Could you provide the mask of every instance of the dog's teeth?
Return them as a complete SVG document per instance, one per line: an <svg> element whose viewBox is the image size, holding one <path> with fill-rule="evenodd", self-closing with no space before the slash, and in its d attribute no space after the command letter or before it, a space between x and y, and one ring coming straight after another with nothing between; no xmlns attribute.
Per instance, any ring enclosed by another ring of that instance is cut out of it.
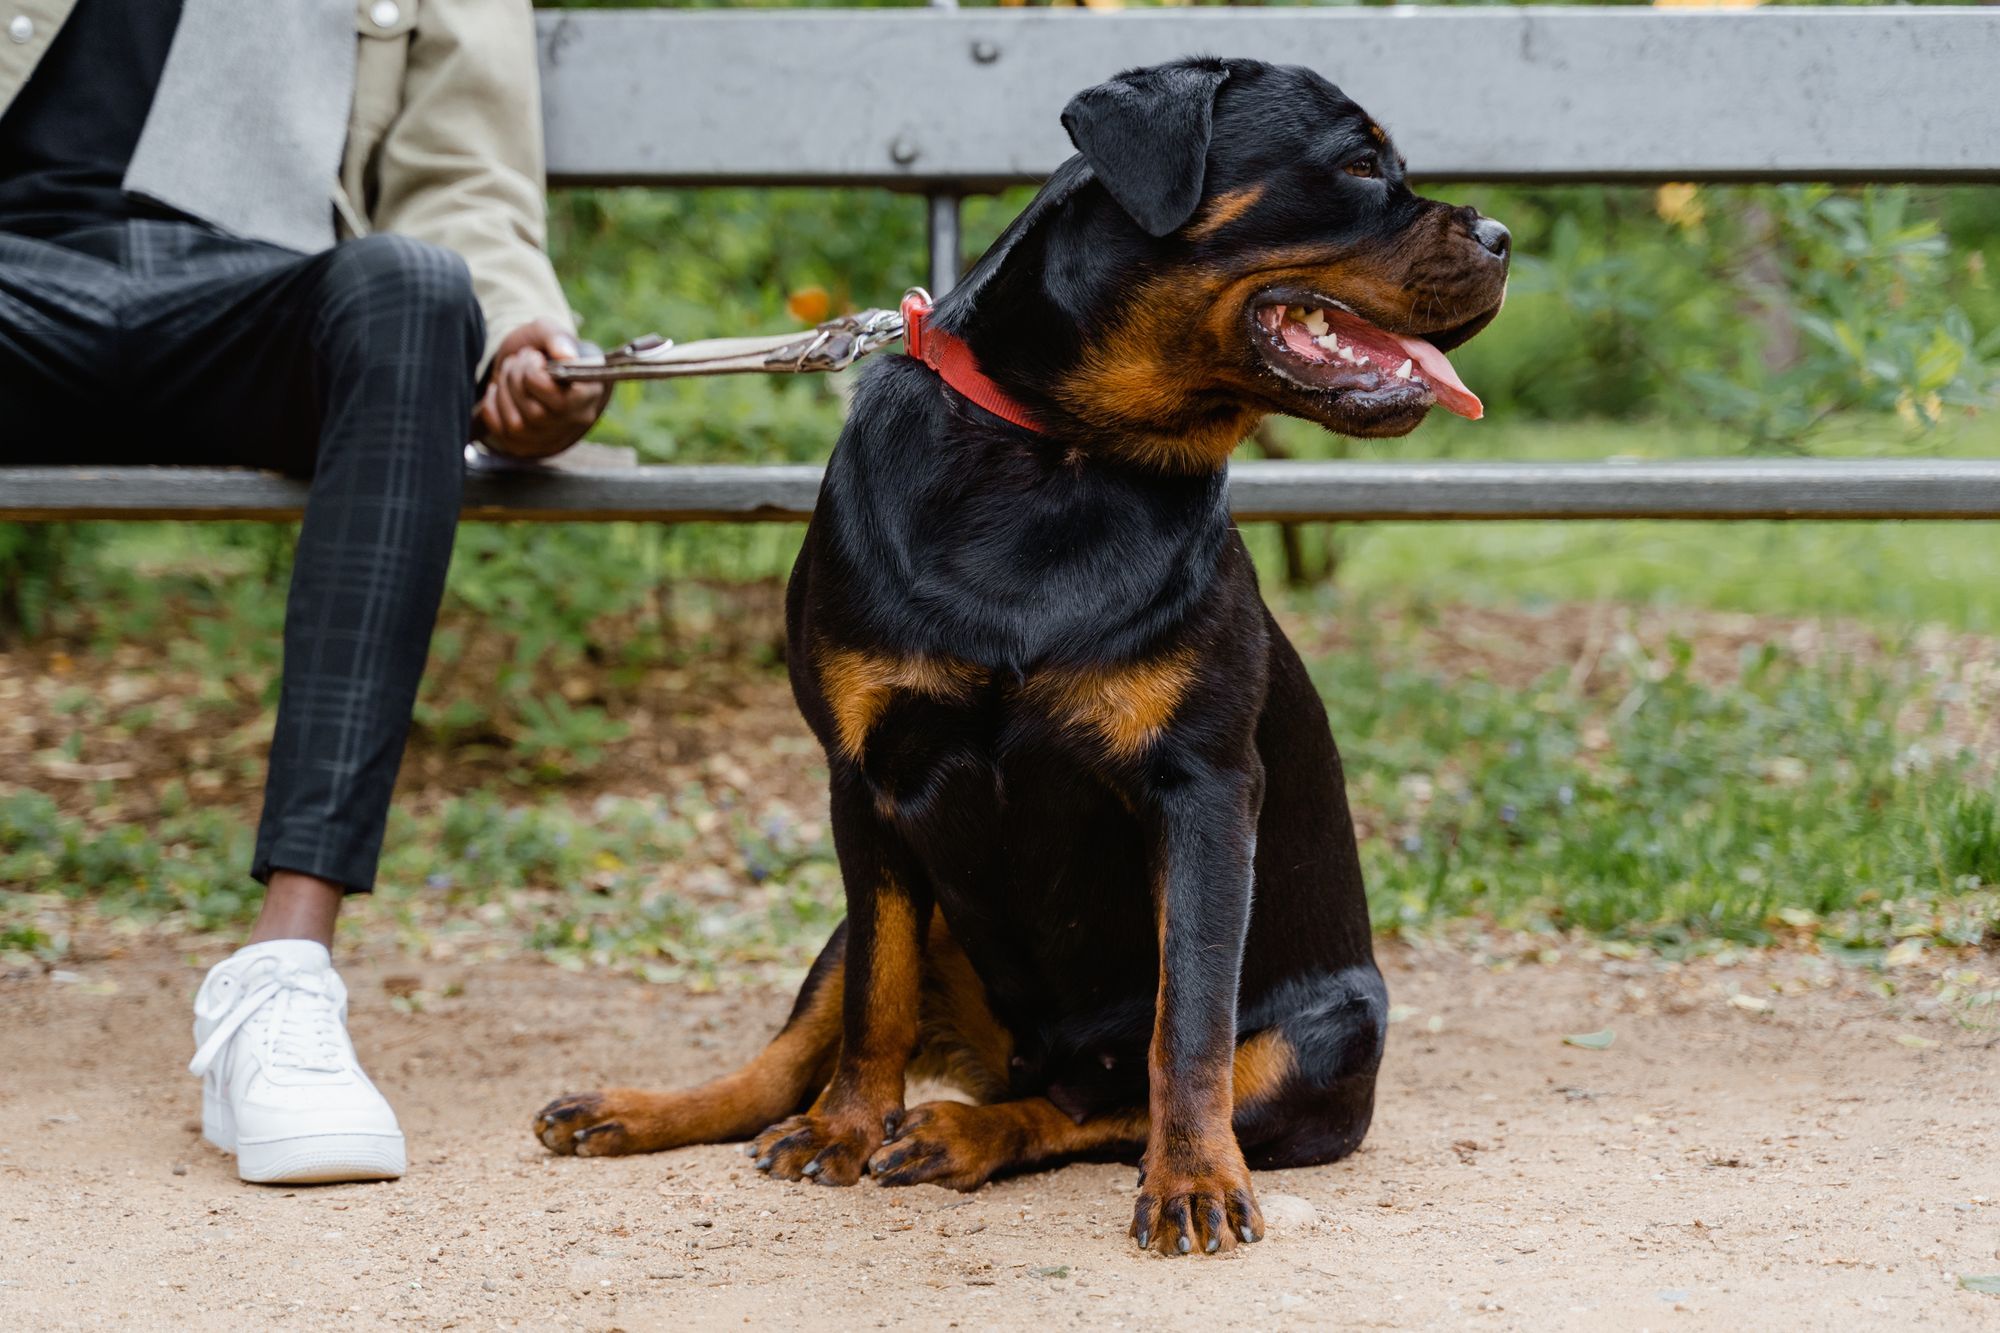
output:
<svg viewBox="0 0 2000 1333"><path fill-rule="evenodd" d="M1351 364L1356 364L1364 358L1358 358L1354 351L1349 347L1339 347L1336 354L1343 360Z"/></svg>
<svg viewBox="0 0 2000 1333"><path fill-rule="evenodd" d="M1395 373L1396 377L1400 379L1407 380L1411 379L1413 364L1411 360L1406 359L1401 365Z"/></svg>
<svg viewBox="0 0 2000 1333"><path fill-rule="evenodd" d="M1323 335L1328 332L1327 322L1322 312L1317 309L1309 309L1304 315L1303 322L1311 333L1316 336Z"/></svg>
<svg viewBox="0 0 2000 1333"><path fill-rule="evenodd" d="M1338 352L1340 345L1336 334L1330 331L1323 336L1317 337L1313 340L1316 345L1329 352Z"/></svg>

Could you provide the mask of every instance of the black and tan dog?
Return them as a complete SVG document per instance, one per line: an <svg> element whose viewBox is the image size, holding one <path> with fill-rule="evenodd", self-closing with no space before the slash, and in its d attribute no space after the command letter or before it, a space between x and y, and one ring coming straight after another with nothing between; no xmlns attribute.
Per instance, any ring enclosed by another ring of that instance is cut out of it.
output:
<svg viewBox="0 0 2000 1333"><path fill-rule="evenodd" d="M1262 1235L1248 1170L1330 1162L1354 1150L1368 1130L1387 1017L1338 754L1307 671L1268 613L1227 506L1226 460L1265 413L1286 413L1353 436L1401 435L1437 404L1473 416L1479 409L1442 354L1483 328L1500 307L1508 264L1507 230L1476 212L1417 197L1387 136L1359 107L1310 70L1199 58L1131 72L1076 97L1063 119L1079 149L930 319L926 358L897 357L871 368L857 394L788 593L790 668L798 704L825 748L848 915L812 968L785 1027L745 1069L688 1092L609 1090L559 1098L536 1117L535 1134L552 1150L591 1157L750 1137L758 1167L785 1179L976 1187L994 1176L1082 1157L1141 1158L1133 1237L1168 1254L1222 1249ZM952 1081L974 1100L904 1107L906 1075Z"/></svg>

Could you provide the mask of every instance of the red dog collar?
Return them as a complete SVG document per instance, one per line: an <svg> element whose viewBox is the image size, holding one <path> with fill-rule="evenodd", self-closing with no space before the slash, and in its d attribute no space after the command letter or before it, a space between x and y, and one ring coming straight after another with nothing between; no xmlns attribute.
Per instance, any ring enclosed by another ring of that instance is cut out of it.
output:
<svg viewBox="0 0 2000 1333"><path fill-rule="evenodd" d="M912 288L901 301L906 353L933 369L947 385L980 407L1024 429L1039 433L1043 430L1028 410L979 369L975 356L965 341L928 324L933 302L923 288Z"/></svg>

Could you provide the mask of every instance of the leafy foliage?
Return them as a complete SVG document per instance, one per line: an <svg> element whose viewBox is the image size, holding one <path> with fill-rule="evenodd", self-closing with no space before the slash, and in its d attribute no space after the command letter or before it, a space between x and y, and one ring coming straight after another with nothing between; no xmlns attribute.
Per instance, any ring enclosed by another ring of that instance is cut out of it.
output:
<svg viewBox="0 0 2000 1333"><path fill-rule="evenodd" d="M1938 424L1949 411L1980 411L1993 403L2000 324L1985 288L1986 261L2000 223L1992 192L1810 186L1699 188L1685 184L1649 192L1634 189L1480 192L1480 204L1510 222L1517 234L1517 268L1502 336L1477 340L1456 356L1496 416L1523 413L1550 418L1644 415L1714 424L1737 436L1737 449L1806 448L1818 427L1841 412L1894 413L1911 434ZM1948 234L1945 218L1960 219L1961 238Z"/></svg>

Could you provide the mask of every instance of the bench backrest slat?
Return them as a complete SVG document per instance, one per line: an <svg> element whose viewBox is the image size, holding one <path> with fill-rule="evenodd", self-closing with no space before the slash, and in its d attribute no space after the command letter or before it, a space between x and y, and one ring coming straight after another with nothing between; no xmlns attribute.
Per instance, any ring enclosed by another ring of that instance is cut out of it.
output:
<svg viewBox="0 0 2000 1333"><path fill-rule="evenodd" d="M1305 63L1328 75L1384 121L1421 175L1434 179L1522 180L2000 180L2000 11L1975 8L1667 10L1504 8L1467 9L1237 9L1145 11L903 10L748 12L546 11L539 15L550 169L556 183L874 183L978 189L1042 178L1071 151L1057 117L1069 95L1125 67L1202 51Z"/></svg>

